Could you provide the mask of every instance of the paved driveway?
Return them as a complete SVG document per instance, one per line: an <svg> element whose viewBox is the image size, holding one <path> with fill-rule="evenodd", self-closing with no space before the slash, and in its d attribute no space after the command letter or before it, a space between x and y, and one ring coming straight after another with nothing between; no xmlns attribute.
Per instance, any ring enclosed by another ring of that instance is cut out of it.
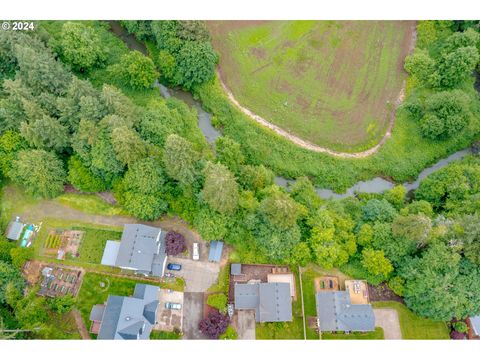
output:
<svg viewBox="0 0 480 360"><path fill-rule="evenodd" d="M184 339L203 339L207 338L198 330L199 323L203 316L203 310L204 304L203 299L205 294L201 292L184 292L184 306L183 313L184 317L183 322L183 327Z"/></svg>
<svg viewBox="0 0 480 360"><path fill-rule="evenodd" d="M236 312L236 313L232 320L232 324L236 330L238 335L238 338L242 340L255 340L256 333L255 330L256 329L255 314L254 310L241 310Z"/></svg>
<svg viewBox="0 0 480 360"><path fill-rule="evenodd" d="M167 272L171 272L180 277L184 278L186 284L185 288L185 292L204 292L217 281L220 268L219 264L203 261L195 261L188 259L173 257L168 257L168 263L177 263L182 265L182 271L172 271L166 270Z"/></svg>
<svg viewBox="0 0 480 360"><path fill-rule="evenodd" d="M398 314L396 310L387 308L380 309L373 309L375 317L375 326L383 328L384 332L384 338L387 340L402 339L401 331L400 327Z"/></svg>

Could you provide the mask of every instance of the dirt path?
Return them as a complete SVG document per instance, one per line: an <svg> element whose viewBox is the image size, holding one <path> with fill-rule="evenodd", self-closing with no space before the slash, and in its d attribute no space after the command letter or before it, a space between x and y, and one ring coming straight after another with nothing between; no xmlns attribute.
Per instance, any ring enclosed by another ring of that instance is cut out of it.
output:
<svg viewBox="0 0 480 360"><path fill-rule="evenodd" d="M76 325L83 340L89 340L91 339L89 335L89 333L84 323L83 322L80 312L76 309L72 309L72 314L75 320Z"/></svg>
<svg viewBox="0 0 480 360"><path fill-rule="evenodd" d="M117 215L108 216L106 215L98 215L88 214L50 200L45 200L27 209L21 216L31 221L40 221L46 218L55 218L67 220L75 220L83 222L114 226L122 226L129 223L140 223L159 227L168 231L176 231L182 233L187 239L193 242L201 241L199 234L192 230L185 221L177 217L165 217L159 220L153 221L140 221L134 217Z"/></svg>
<svg viewBox="0 0 480 360"><path fill-rule="evenodd" d="M333 156L345 158L364 158L376 153L379 149L391 136L395 120L397 107L404 101L405 93L406 81L404 81L402 87L398 96L394 103L394 107L390 114L390 118L386 133L384 135L378 144L371 148L362 152L350 153L336 151L323 147L314 144L298 137L272 123L241 105L224 82L219 71L216 72L221 85L229 100L243 113L259 124L266 127L283 137L301 147L315 152L326 153ZM414 50L417 36L415 27L412 32L412 36L409 47L409 54Z"/></svg>

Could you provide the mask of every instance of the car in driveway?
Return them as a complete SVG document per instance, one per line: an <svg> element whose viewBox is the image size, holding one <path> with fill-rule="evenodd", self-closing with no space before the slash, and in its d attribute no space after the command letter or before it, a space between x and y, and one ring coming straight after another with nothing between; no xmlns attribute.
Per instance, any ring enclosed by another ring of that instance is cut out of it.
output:
<svg viewBox="0 0 480 360"><path fill-rule="evenodd" d="M170 263L167 265L167 269L173 271L180 271L182 269L182 265L175 263Z"/></svg>
<svg viewBox="0 0 480 360"><path fill-rule="evenodd" d="M199 254L199 244L197 243L193 243L193 250L192 259L196 261L198 261L200 257Z"/></svg>
<svg viewBox="0 0 480 360"><path fill-rule="evenodd" d="M182 305L178 303L168 302L165 303L165 308L167 309L176 310L180 310L182 309Z"/></svg>

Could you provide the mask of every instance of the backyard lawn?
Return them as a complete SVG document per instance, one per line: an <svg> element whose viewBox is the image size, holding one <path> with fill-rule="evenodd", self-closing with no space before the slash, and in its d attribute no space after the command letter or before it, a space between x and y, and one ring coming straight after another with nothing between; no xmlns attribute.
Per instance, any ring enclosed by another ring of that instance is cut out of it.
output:
<svg viewBox="0 0 480 360"><path fill-rule="evenodd" d="M120 240L123 232L114 230L102 228L92 227L83 227L73 226L72 229L86 232L79 248L79 254L78 261L83 262L98 264L101 262L102 257L107 240Z"/></svg>
<svg viewBox="0 0 480 360"><path fill-rule="evenodd" d="M446 323L441 321L436 321L428 319L422 318L411 311L404 305L397 302L390 301L386 302L376 302L372 303L374 308L392 308L397 310L399 317L402 334L403 339L417 339L421 340L438 339L449 339L449 332Z"/></svg>
<svg viewBox="0 0 480 360"><path fill-rule="evenodd" d="M51 218L43 219L42 228L37 235L36 242L34 242L34 246L38 255L42 255L42 250L48 237L49 230L77 230L86 231L78 250L80 255L77 259L67 256L65 261L72 261L76 263L100 264L104 248L107 240L119 240L121 236L122 227L92 224L71 220L67 220Z"/></svg>

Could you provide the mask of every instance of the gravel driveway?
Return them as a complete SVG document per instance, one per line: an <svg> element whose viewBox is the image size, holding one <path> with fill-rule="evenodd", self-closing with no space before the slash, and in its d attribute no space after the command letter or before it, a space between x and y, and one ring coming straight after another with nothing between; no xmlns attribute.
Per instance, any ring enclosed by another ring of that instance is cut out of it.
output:
<svg viewBox="0 0 480 360"><path fill-rule="evenodd" d="M402 339L402 336L400 327L398 314L396 310L387 308L380 309L373 309L375 317L375 326L383 328L384 332L384 338L387 340Z"/></svg>
<svg viewBox="0 0 480 360"><path fill-rule="evenodd" d="M203 261L195 261L188 259L173 257L168 257L168 263L177 263L182 265L182 270L178 271L171 271L167 270L165 271L170 272L177 276L184 278L186 284L185 288L185 292L204 292L217 281L220 268L219 264Z"/></svg>

